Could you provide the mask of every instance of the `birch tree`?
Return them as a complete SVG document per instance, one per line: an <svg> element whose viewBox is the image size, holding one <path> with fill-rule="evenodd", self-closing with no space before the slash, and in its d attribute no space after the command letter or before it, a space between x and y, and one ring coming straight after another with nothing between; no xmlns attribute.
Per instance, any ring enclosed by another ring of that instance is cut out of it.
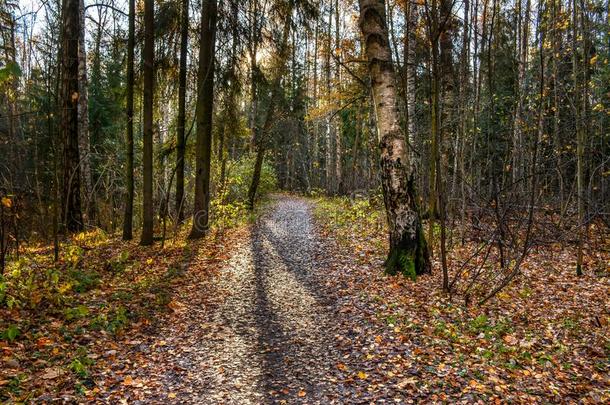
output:
<svg viewBox="0 0 610 405"><path fill-rule="evenodd" d="M365 42L365 51L368 62L368 72L371 80L372 94L377 126L381 179L388 225L390 246L385 268L389 274L403 273L412 277L431 271L427 245L423 232L417 200L418 196L415 189L414 171L409 162L405 138L400 129L397 102L396 81L388 37L384 0L359 0L360 18L360 26Z"/></svg>

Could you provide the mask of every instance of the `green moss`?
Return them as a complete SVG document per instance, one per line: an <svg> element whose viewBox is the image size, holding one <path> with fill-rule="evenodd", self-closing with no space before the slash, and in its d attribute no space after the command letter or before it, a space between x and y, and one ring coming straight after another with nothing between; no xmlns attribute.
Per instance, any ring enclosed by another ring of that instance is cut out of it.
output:
<svg viewBox="0 0 610 405"><path fill-rule="evenodd" d="M398 246L391 248L386 264L386 273L390 275L402 274L410 279L415 280L418 275L424 274L430 272L430 265L428 257L428 252L427 243L423 233L423 229L418 226L416 242L408 241Z"/></svg>
<svg viewBox="0 0 610 405"><path fill-rule="evenodd" d="M416 270L414 257L415 253L410 253L405 250L396 248L391 250L386 263L386 273L390 275L396 275L400 273L409 278L415 280L417 275Z"/></svg>

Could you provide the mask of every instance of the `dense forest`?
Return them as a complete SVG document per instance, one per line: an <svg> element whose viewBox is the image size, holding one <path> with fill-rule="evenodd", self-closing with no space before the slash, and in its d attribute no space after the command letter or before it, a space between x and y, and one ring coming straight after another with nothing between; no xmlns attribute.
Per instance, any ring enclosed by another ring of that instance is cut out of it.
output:
<svg viewBox="0 0 610 405"><path fill-rule="evenodd" d="M0 0L0 329L3 369L0 373L0 401L130 400L249 403L403 400L408 402L497 401L604 403L608 399L610 219L610 2L597 0ZM175 367L170 354L158 351L170 334L175 353L192 344L200 350L180 358L204 375L219 364L246 379L237 387L203 378L189 391L177 383L112 368L117 359ZM220 318L234 327L250 320L259 337L240 344L222 334L226 358L209 360L207 354L218 350L198 342ZM482 360L464 371L452 366L465 361L434 346L440 338L455 351L466 341ZM402 360L422 363L420 374L394 361L392 344L412 344ZM382 347L358 364L353 354L370 343ZM337 337L336 356L322 353L329 335ZM289 365L311 357L303 375ZM126 349L132 341L146 341L147 349ZM324 301L353 303L330 311ZM191 325L179 334L163 325ZM252 376L252 363L270 370ZM310 342L295 350L293 339ZM327 361L334 376L322 371Z"/></svg>

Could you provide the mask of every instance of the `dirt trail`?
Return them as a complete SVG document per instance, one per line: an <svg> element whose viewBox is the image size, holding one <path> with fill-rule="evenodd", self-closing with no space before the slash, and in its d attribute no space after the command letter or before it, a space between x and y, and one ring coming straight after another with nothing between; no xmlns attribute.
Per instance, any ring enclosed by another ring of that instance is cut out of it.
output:
<svg viewBox="0 0 610 405"><path fill-rule="evenodd" d="M142 367L134 366L133 376L127 387L115 387L106 399L124 399L144 403L170 401L196 403L250 404L271 403L328 403L341 396L332 374L338 360L338 350L334 347L337 313L324 263L330 260L323 243L317 236L313 227L309 204L303 199L282 196L275 199L271 207L253 226L247 237L233 248L230 259L216 277L198 286L201 292L176 298L182 303L178 316L170 317L157 335L165 340L154 339L133 349L139 351ZM199 257L190 266L197 266Z"/></svg>
<svg viewBox="0 0 610 405"><path fill-rule="evenodd" d="M326 332L331 329L333 313L321 291L315 258L320 247L315 238L307 205L301 200L279 199L271 211L255 225L250 240L238 247L220 279L219 289L225 294L225 299L212 315L212 322L220 331L216 340L200 342L201 359L199 372L207 387L198 393L202 399L235 403L251 403L270 402L282 398L306 398L310 401L323 399L327 373L332 364L332 353L327 352L332 342Z"/></svg>

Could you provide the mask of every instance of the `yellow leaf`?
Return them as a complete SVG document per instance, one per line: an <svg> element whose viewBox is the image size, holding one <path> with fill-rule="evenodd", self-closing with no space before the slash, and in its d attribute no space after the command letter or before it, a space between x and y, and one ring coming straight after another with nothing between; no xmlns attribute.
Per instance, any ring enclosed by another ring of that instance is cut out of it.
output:
<svg viewBox="0 0 610 405"><path fill-rule="evenodd" d="M123 385L128 386L134 385L133 384L134 382L132 377L131 376L127 376L123 381Z"/></svg>
<svg viewBox="0 0 610 405"><path fill-rule="evenodd" d="M298 393L299 398L300 397L304 397L306 396L306 392L304 390L300 390Z"/></svg>
<svg viewBox="0 0 610 405"><path fill-rule="evenodd" d="M171 399L176 398L176 393L171 392L168 394L168 398Z"/></svg>
<svg viewBox="0 0 610 405"><path fill-rule="evenodd" d="M365 372L361 371L358 372L358 377L363 380L367 378L368 376Z"/></svg>
<svg viewBox="0 0 610 405"><path fill-rule="evenodd" d="M8 208L11 208L12 206L12 201L11 199L7 197L3 197L1 200L2 205L3 205Z"/></svg>

